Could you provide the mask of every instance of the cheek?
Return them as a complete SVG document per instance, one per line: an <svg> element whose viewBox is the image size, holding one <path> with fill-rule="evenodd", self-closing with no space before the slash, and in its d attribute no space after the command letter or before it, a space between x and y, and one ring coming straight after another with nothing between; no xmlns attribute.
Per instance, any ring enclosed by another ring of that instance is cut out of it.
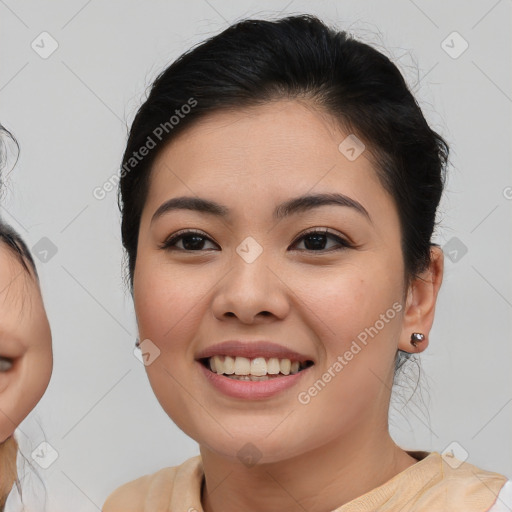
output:
<svg viewBox="0 0 512 512"><path fill-rule="evenodd" d="M319 362L323 373L319 387L322 397L317 399L314 388L310 393L306 391L305 401L313 397L319 407L321 403L329 405L333 421L340 414L354 418L361 415L366 406L386 393L391 382L398 339L401 328L401 283L388 277L396 274L395 269L383 269L381 263L376 261L373 267L369 262L344 268L332 273L330 279L316 279L316 288L311 281L305 288L301 298L312 313L307 321L318 338L317 345L324 358Z"/></svg>
<svg viewBox="0 0 512 512"><path fill-rule="evenodd" d="M3 376L6 382L4 388L0 393L0 408L4 413L0 419L0 438L9 436L33 409L37 404L46 390L52 374L53 362L51 349L43 342L28 350L10 375Z"/></svg>
<svg viewBox="0 0 512 512"><path fill-rule="evenodd" d="M315 323L320 329L326 340L331 340L330 348L342 348L346 342L374 324L380 319L380 315L386 313L401 297L400 283L392 280L387 276L395 274L394 269L380 269L378 265L372 266L364 262L357 265L352 265L334 270L330 270L328 274L310 274L311 277L297 276L297 282L303 283L294 289L302 304L301 310L314 312ZM386 331L389 324L398 322L391 322L396 316L396 310L391 310L386 318Z"/></svg>
<svg viewBox="0 0 512 512"><path fill-rule="evenodd" d="M30 312L30 316L23 316L21 327L17 332L17 336L22 339L28 348L24 354L17 360L15 366L7 373L0 375L0 408L5 414L0 416L0 435L10 435L14 430L32 410L42 397L48 386L53 368L52 340L50 328L41 298L34 296L31 304L25 310ZM10 418L6 423L6 417Z"/></svg>
<svg viewBox="0 0 512 512"><path fill-rule="evenodd" d="M140 258L137 263L134 275L133 297L140 339L143 351L145 339L151 341L145 345L152 359L145 367L151 387L162 408L176 424L190 436L195 436L190 424L190 417L201 417L202 409L197 410L197 398L192 390L196 388L191 379L191 368L196 364L193 358L191 340L204 316L198 304L205 291L194 283L190 276L183 273L175 275L168 266L156 263L152 265ZM188 392L184 392L183 383L187 384Z"/></svg>
<svg viewBox="0 0 512 512"><path fill-rule="evenodd" d="M197 269L191 270L182 265L179 271L167 262L163 262L151 255L147 256L143 255L137 262L134 274L133 297L140 341L150 340L149 347L156 345L155 352L158 356L158 364L146 366L148 376L153 377L159 366L162 372L168 371L175 375L188 373L189 365L194 364L193 349L194 351L193 339L207 314L205 296L211 288L212 282L216 277L211 271L203 272Z"/></svg>
<svg viewBox="0 0 512 512"><path fill-rule="evenodd" d="M208 283L200 279L194 279L194 273L185 271L176 272L168 265L157 262L151 262L142 258L137 263L134 274L133 297L139 332L140 340L148 339L157 345L163 356L167 352L172 352L179 347L184 348L188 343L191 335L197 327L203 314L200 306L202 298L208 289Z"/></svg>

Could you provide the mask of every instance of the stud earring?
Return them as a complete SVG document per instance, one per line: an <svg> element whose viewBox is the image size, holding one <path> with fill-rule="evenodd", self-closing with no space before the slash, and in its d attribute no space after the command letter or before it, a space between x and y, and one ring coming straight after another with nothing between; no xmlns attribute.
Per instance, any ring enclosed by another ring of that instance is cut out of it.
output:
<svg viewBox="0 0 512 512"><path fill-rule="evenodd" d="M135 344L135 345L138 349L140 345L140 342L138 338L137 337Z"/></svg>
<svg viewBox="0 0 512 512"><path fill-rule="evenodd" d="M412 333L410 343L415 347L417 347L417 343L424 341L425 337L426 336L422 333Z"/></svg>

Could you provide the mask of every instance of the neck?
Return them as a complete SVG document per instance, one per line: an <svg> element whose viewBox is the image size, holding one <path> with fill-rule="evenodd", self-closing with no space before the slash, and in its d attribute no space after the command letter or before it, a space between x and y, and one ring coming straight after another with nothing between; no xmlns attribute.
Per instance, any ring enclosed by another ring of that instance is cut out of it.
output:
<svg viewBox="0 0 512 512"><path fill-rule="evenodd" d="M323 512L333 510L381 485L418 461L410 456L393 442L386 427L377 433L375 427L365 430L361 429L347 436L343 436L301 455L274 463L258 464L252 467L246 467L238 461L227 459L201 446L201 453L205 475L206 486L202 498L203 512L233 512L242 509L248 512L267 510L279 510L283 512Z"/></svg>

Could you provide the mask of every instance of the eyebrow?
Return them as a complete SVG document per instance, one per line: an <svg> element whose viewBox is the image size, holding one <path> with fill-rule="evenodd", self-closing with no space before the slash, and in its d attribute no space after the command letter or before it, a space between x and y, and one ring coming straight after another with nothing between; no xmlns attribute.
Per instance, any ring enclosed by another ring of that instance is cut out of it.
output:
<svg viewBox="0 0 512 512"><path fill-rule="evenodd" d="M372 224L372 220L367 210L357 201L343 194L337 193L327 193L321 194L305 195L290 199L278 205L273 212L273 219L279 220L289 216L307 211L323 206L330 205L334 205L352 208L367 218ZM182 196L170 199L161 204L152 217L151 223L168 212L176 210L190 210L215 216L222 218L226 218L230 216L231 210L227 207L214 201L192 196Z"/></svg>

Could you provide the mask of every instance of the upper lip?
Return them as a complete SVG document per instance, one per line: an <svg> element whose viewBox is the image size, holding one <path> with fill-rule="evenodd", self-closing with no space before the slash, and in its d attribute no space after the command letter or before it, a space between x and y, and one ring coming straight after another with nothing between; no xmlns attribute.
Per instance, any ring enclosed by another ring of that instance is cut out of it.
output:
<svg viewBox="0 0 512 512"><path fill-rule="evenodd" d="M253 359L258 357L269 358L288 359L301 362L313 361L313 358L269 341L256 341L246 342L238 340L228 340L223 342L212 345L201 351L196 356L196 360L212 357L216 355L228 355L234 357L238 356Z"/></svg>

